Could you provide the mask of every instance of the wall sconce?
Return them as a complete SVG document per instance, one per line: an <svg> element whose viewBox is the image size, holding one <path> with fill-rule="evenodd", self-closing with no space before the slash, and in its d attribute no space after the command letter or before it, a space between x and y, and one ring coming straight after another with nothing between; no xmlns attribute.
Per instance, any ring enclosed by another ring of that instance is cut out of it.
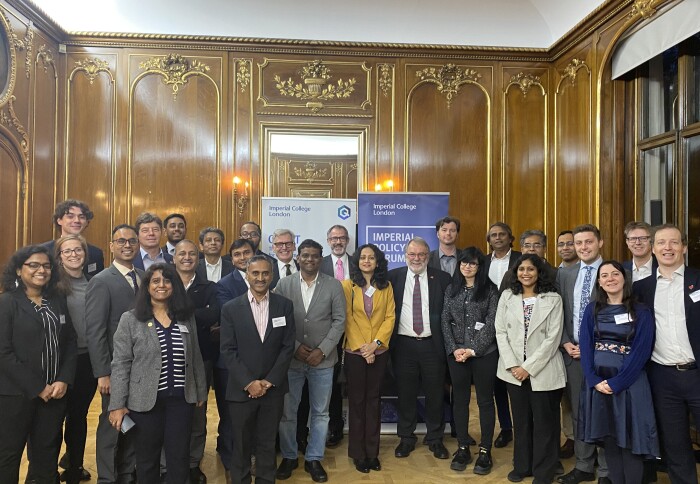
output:
<svg viewBox="0 0 700 484"><path fill-rule="evenodd" d="M233 181L233 200L238 210L239 217L241 217L246 207L249 200L249 193L248 191L249 183L247 182L244 183L244 188L242 194L239 190L239 185L241 184L241 180L238 176L234 176Z"/></svg>
<svg viewBox="0 0 700 484"><path fill-rule="evenodd" d="M377 183L374 188L376 192L377 191L382 191L382 184L378 183Z"/></svg>
<svg viewBox="0 0 700 484"><path fill-rule="evenodd" d="M384 182L384 187L389 191L393 192L394 185L393 180L389 179Z"/></svg>

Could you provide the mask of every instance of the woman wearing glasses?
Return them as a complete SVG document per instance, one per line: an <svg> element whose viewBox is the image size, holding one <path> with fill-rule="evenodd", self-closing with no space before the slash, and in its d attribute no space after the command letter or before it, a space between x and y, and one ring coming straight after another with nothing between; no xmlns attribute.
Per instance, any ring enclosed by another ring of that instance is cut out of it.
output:
<svg viewBox="0 0 700 484"><path fill-rule="evenodd" d="M83 461L87 431L87 414L97 387L97 381L94 377L86 341L85 322L85 298L87 286L91 275L85 275L83 271L88 251L86 240L81 235L67 235L58 239L55 244L55 258L58 262L58 271L61 277L58 283L61 292L66 295L68 310L76 332L77 342L77 366L73 385L68 393L64 439L66 443L66 453L65 458L66 470L60 478L68 484L76 484L82 480L90 480L90 474L84 470Z"/></svg>
<svg viewBox="0 0 700 484"><path fill-rule="evenodd" d="M492 469L491 451L495 422L495 409L493 396L498 358L495 330L495 318L498 301L498 288L489 280L488 271L483 269L485 260L483 253L477 247L469 247L460 253L451 285L446 289L442 317L442 330L450 375L453 387L455 420L459 447L451 464L451 469L463 471L472 459L469 449L468 423L472 380L475 384L481 431L481 440L478 456L473 473L487 475Z"/></svg>
<svg viewBox="0 0 700 484"><path fill-rule="evenodd" d="M57 290L58 272L54 270L53 258L45 246L31 245L18 250L9 260L2 275L3 293L0 297L0 483L18 482L21 458L27 439L31 440L33 478L40 484L53 484L58 480L57 464L61 443L61 430L66 407L65 395L69 384L73 383L76 361L76 338L65 300Z"/></svg>

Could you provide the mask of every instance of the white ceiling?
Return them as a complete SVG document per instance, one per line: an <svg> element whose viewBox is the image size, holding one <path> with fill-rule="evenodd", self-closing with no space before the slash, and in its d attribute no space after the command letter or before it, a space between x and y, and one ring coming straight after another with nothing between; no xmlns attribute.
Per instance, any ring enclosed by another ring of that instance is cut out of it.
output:
<svg viewBox="0 0 700 484"><path fill-rule="evenodd" d="M604 2L600 0L303 0L196 0L31 0L67 31L150 33L240 37L425 44L547 48Z"/></svg>

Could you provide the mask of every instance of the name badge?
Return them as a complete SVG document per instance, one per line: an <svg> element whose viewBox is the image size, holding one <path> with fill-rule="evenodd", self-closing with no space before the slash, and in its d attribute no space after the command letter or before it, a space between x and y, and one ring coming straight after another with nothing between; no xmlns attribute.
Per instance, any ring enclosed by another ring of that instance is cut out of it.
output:
<svg viewBox="0 0 700 484"><path fill-rule="evenodd" d="M700 290L698 290L693 292L689 295L691 299L693 302L697 302L700 301Z"/></svg>
<svg viewBox="0 0 700 484"><path fill-rule="evenodd" d="M369 286L369 287L365 292L364 294L369 297L371 298L376 290L375 287L371 286Z"/></svg>
<svg viewBox="0 0 700 484"><path fill-rule="evenodd" d="M66 323L66 318L64 314L60 314L59 317L59 321L61 325L65 325Z"/></svg>
<svg viewBox="0 0 700 484"><path fill-rule="evenodd" d="M619 314L615 315L614 319L616 324L623 324L627 323L631 321L630 314L628 313L624 313L626 314Z"/></svg>
<svg viewBox="0 0 700 484"><path fill-rule="evenodd" d="M286 326L286 321L285 317L274 317L276 318L272 318L272 320L273 328L282 327Z"/></svg>
<svg viewBox="0 0 700 484"><path fill-rule="evenodd" d="M180 333L187 334L189 334L189 329L184 324L178 323L177 326L180 331Z"/></svg>
<svg viewBox="0 0 700 484"><path fill-rule="evenodd" d="M88 264L88 273L91 273L96 271L97 267L96 263L90 263L92 264Z"/></svg>
<svg viewBox="0 0 700 484"><path fill-rule="evenodd" d="M478 331L482 329L485 325L484 323L480 322L476 322L474 328L474 329Z"/></svg>

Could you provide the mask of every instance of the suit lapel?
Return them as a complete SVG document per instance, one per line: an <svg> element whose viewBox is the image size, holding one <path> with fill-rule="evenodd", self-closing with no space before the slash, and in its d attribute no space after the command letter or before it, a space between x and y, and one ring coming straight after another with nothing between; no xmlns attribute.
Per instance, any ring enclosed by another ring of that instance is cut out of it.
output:
<svg viewBox="0 0 700 484"><path fill-rule="evenodd" d="M399 277L397 277L394 291L395 297L397 300L396 308L400 313L400 309L403 303L403 298L404 294L408 268L404 266L399 273Z"/></svg>
<svg viewBox="0 0 700 484"><path fill-rule="evenodd" d="M539 327L546 319L553 307L552 302L549 298L544 298L538 296L538 297L534 306L530 322L528 329L528 338L533 334L535 329ZM524 314L523 316L523 322L524 320Z"/></svg>
<svg viewBox="0 0 700 484"><path fill-rule="evenodd" d="M43 321L41 317L37 312L31 302L24 293L21 289L17 289L13 294L14 294L20 308L23 311L34 321L38 324L43 326Z"/></svg>
<svg viewBox="0 0 700 484"><path fill-rule="evenodd" d="M277 305L276 300L272 298L272 294L270 292L268 296L269 298L268 319L264 337L263 342L265 342L269 336L273 328L272 319L273 319L273 315L277 314Z"/></svg>

